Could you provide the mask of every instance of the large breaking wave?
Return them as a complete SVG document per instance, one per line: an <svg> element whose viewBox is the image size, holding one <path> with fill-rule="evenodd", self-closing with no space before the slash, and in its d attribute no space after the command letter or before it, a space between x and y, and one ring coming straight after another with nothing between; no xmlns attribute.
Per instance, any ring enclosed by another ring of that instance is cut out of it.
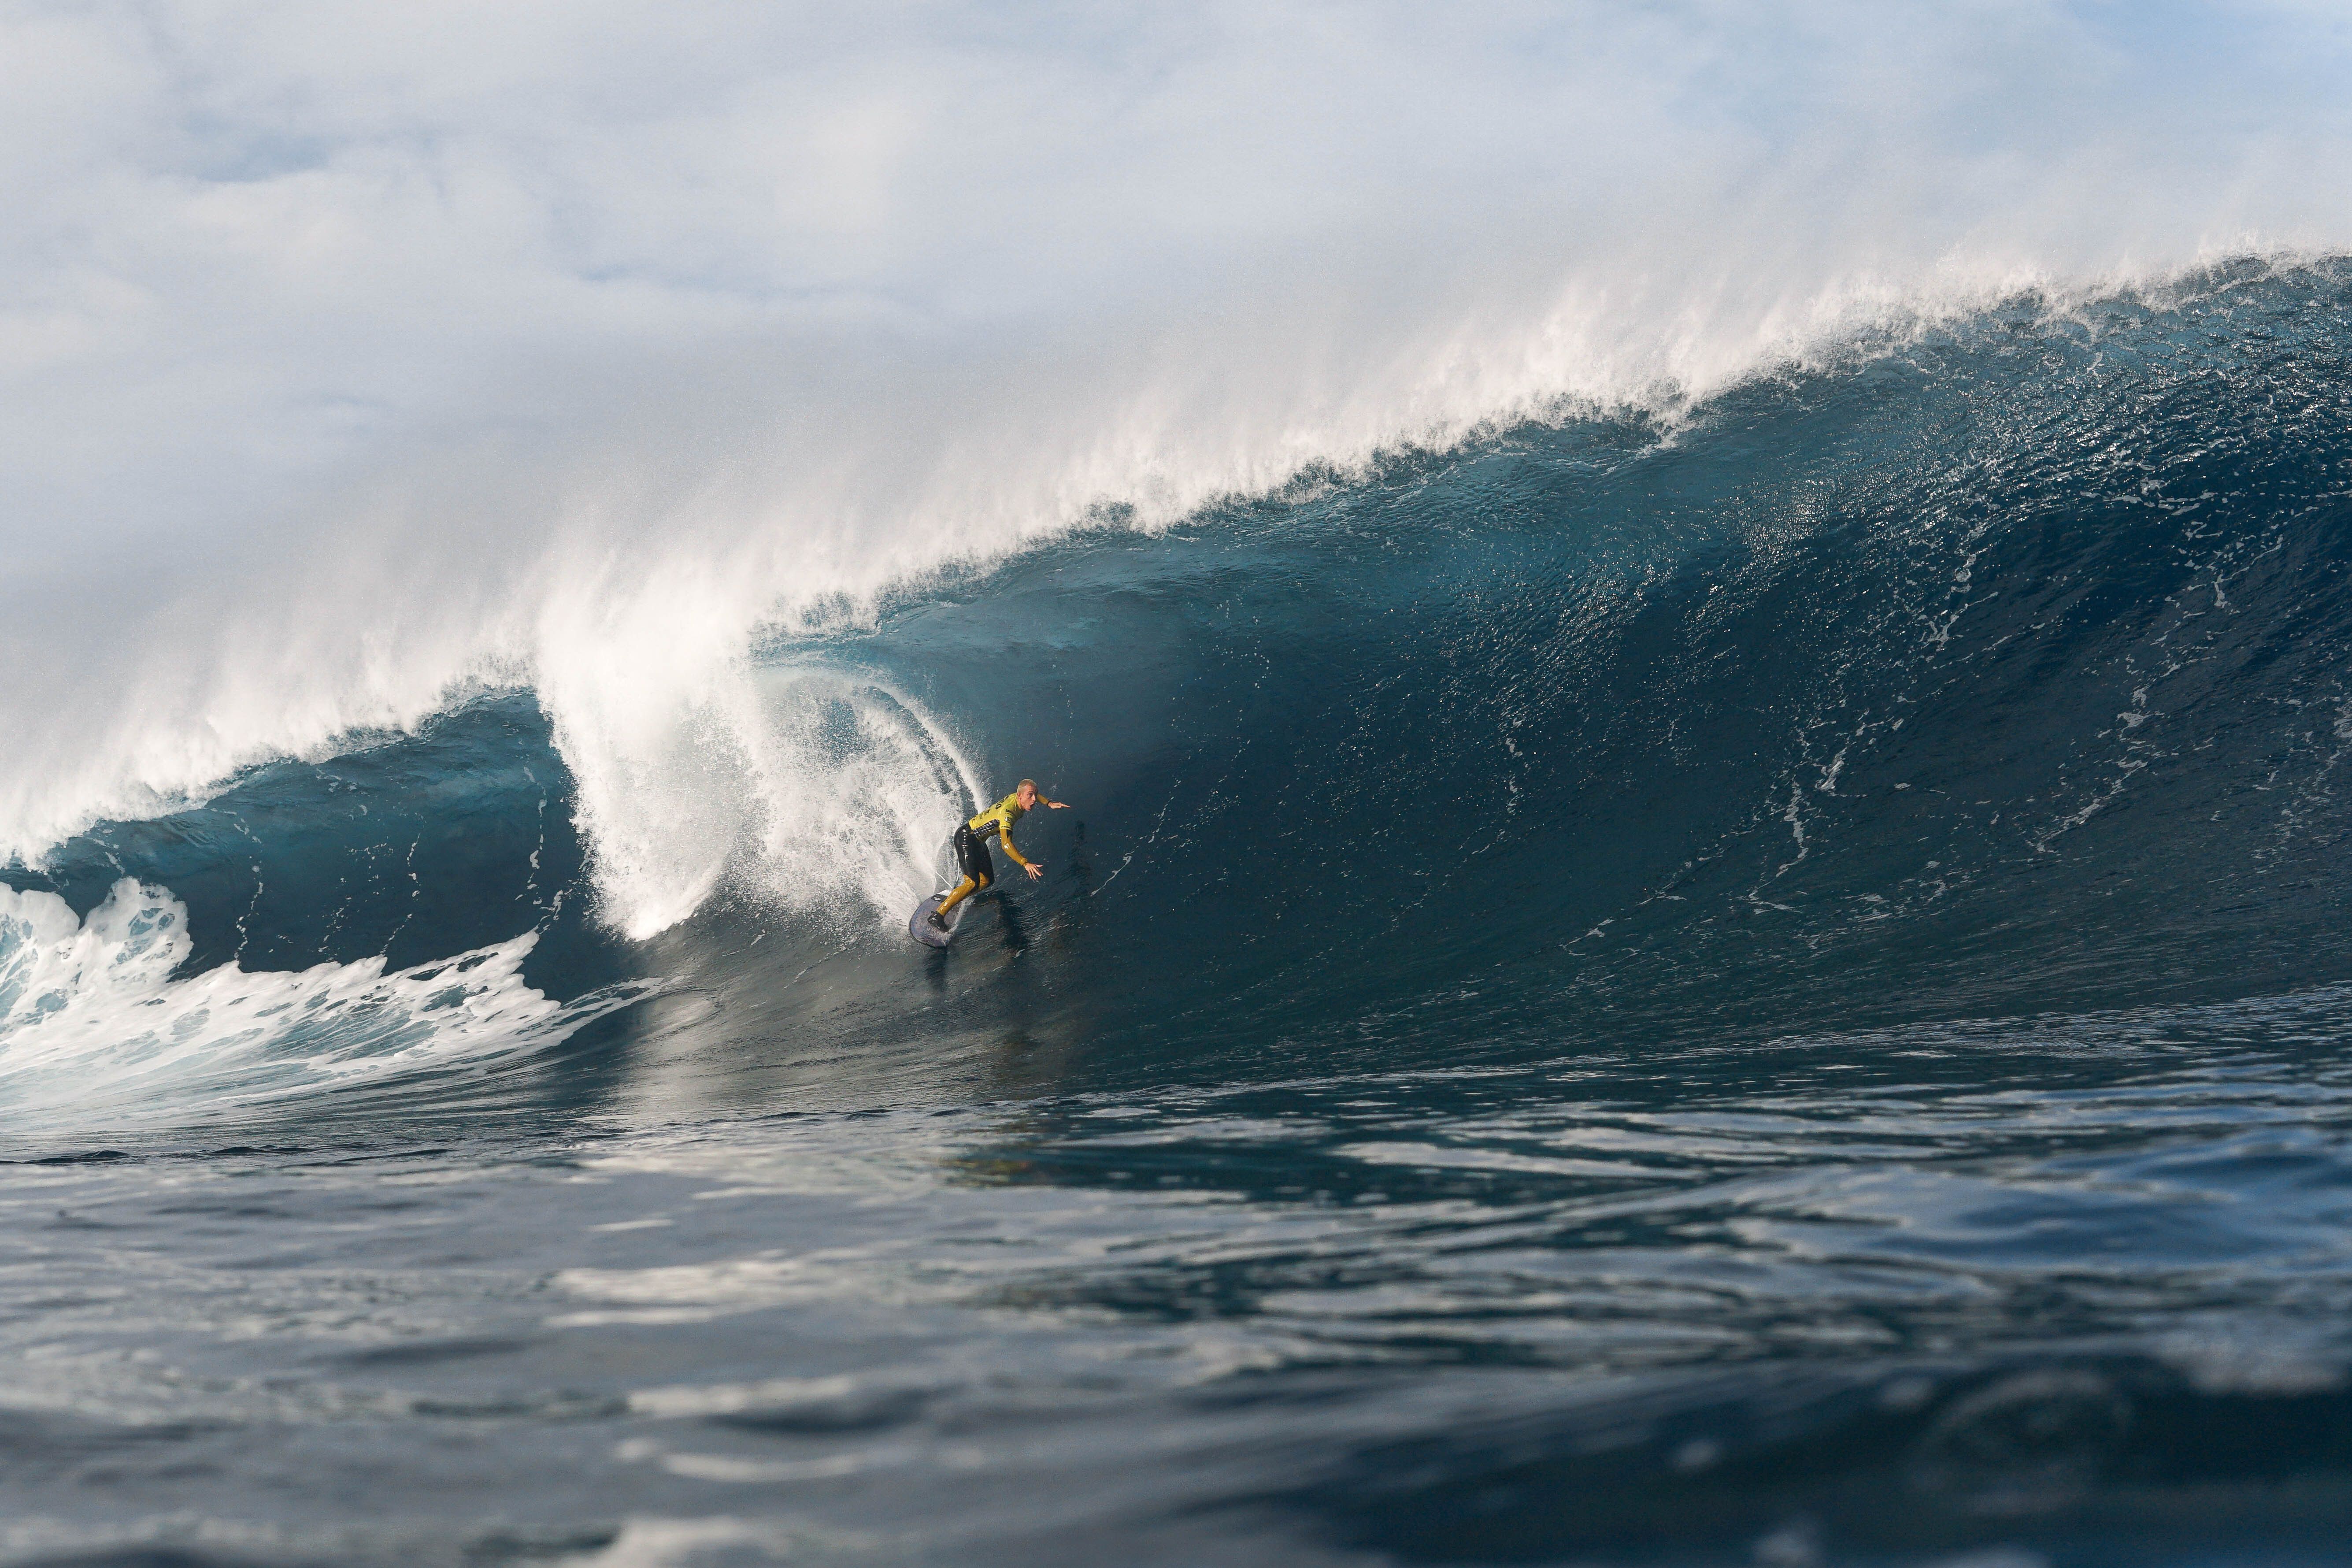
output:
<svg viewBox="0 0 2352 1568"><path fill-rule="evenodd" d="M2247 262L2084 300L2032 296L1754 375L1700 403L1606 415L1562 410L1202 505L1148 530L1118 512L1000 561L910 570L863 607L799 615L654 735L600 731L582 715L631 711L486 688L416 730L365 735L240 773L197 805L99 825L16 868L0 963L27 974L116 939L130 907L186 914L136 984L174 1019L278 987L418 1017L439 963L475 964L488 994L464 1008L464 1052L543 1054L620 1000L639 1003L578 1035L566 1094L617 1058L679 1064L666 1093L732 1093L731 1043L773 1041L754 1076L821 1097L936 1092L959 1039L1026 1041L1061 1080L1521 1058L1583 1041L1802 1029L2285 993L2344 977L2341 764L2352 742L2346 529L2352 517L2352 287L2341 265ZM1053 874L1006 892L941 966L891 938L960 812L1024 773L1080 806L1024 826ZM8 1013L0 1091L24 1100L83 1000ZM626 682L626 665L537 678ZM172 1105L205 1114L203 1075Z"/></svg>

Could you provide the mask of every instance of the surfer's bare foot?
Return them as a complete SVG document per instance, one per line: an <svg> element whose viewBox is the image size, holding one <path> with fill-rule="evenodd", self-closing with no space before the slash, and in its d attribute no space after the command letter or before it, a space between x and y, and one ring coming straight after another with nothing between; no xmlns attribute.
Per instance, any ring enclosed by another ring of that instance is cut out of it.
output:
<svg viewBox="0 0 2352 1568"><path fill-rule="evenodd" d="M934 930L944 931L948 929L946 921L937 910L933 910L926 917L928 924Z"/></svg>

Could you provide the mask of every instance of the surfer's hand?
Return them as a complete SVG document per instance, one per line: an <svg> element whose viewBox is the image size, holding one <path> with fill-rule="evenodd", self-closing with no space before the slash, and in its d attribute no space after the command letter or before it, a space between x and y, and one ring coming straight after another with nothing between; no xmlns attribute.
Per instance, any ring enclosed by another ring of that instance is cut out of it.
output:
<svg viewBox="0 0 2352 1568"><path fill-rule="evenodd" d="M1048 802L1049 809L1069 809L1068 803L1057 802Z"/></svg>
<svg viewBox="0 0 2352 1568"><path fill-rule="evenodd" d="M1042 877L1044 868L1040 862L1030 862L1025 865L1024 868L1030 879L1034 879Z"/></svg>

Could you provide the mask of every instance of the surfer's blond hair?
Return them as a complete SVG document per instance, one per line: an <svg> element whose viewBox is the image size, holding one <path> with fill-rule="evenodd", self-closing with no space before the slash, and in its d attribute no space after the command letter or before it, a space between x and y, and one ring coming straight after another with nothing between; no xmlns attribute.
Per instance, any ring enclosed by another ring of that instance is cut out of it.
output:
<svg viewBox="0 0 2352 1568"><path fill-rule="evenodd" d="M1024 778L1016 784L1016 795L1020 789L1026 788L1034 791L1039 788L1034 779Z"/></svg>

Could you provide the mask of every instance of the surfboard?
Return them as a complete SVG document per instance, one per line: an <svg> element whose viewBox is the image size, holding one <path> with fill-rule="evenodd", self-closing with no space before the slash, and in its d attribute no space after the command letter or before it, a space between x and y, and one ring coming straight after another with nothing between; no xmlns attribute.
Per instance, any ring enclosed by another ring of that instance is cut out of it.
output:
<svg viewBox="0 0 2352 1568"><path fill-rule="evenodd" d="M953 910L948 919L948 929L944 932L933 929L928 922L928 917L947 896L943 891L929 896L918 906L909 920L908 935L915 941L929 947L944 949L950 943L965 912L970 908L969 900Z"/></svg>

